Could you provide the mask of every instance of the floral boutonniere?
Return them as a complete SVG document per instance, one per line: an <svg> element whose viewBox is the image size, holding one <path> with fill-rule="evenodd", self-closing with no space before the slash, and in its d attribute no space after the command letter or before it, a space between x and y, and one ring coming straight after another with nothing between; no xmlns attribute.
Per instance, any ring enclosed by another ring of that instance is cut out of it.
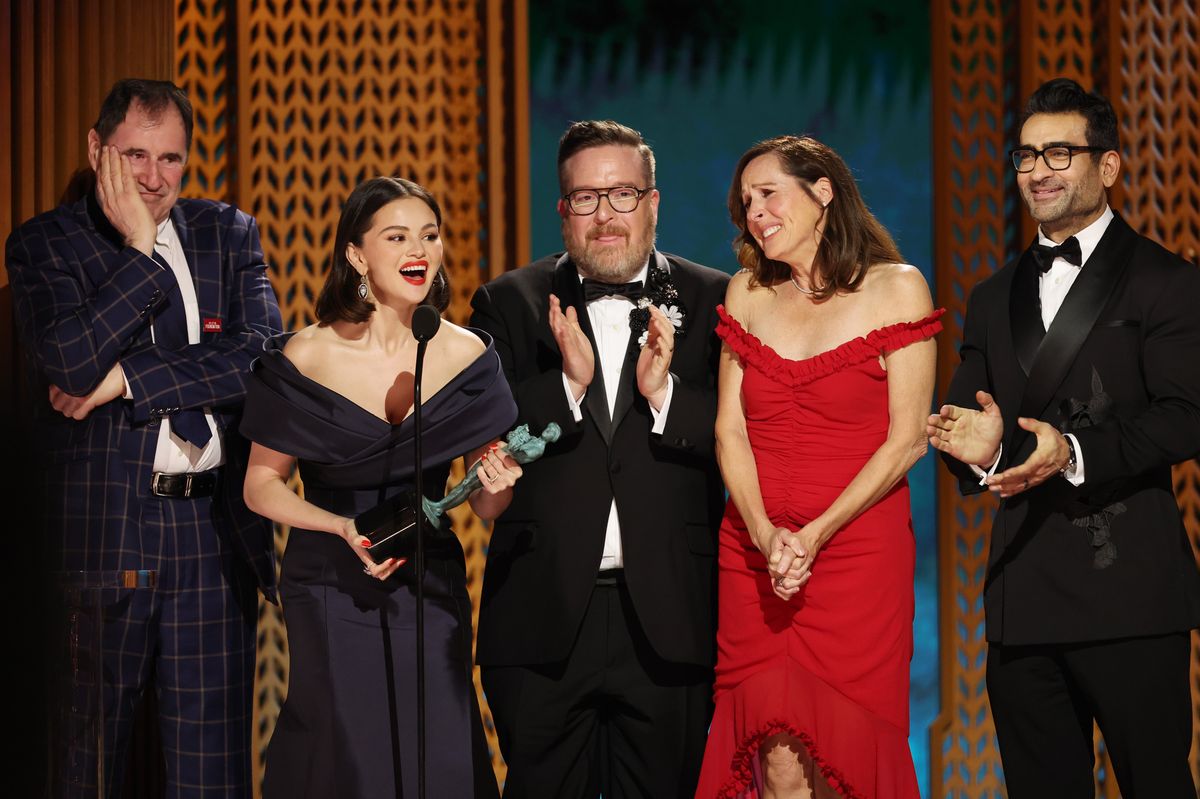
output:
<svg viewBox="0 0 1200 799"><path fill-rule="evenodd" d="M653 305L658 307L674 325L676 338L686 334L687 310L682 302L669 272L660 268L653 258L649 266L646 290L643 296L638 300L634 309L630 311L629 321L631 332L636 338L638 348L644 346L647 339L650 314L649 307Z"/></svg>

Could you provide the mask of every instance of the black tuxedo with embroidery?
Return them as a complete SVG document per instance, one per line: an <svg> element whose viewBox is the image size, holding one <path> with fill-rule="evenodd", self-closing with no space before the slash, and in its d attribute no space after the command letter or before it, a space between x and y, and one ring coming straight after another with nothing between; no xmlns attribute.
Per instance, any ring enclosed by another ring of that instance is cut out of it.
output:
<svg viewBox="0 0 1200 799"><path fill-rule="evenodd" d="M1200 270L1133 231L1119 216L1114 218L1075 282L1048 331L1043 330L1038 293L1038 267L1030 251L976 287L969 298L961 356L946 402L975 408L974 392L982 388L993 395L1005 418L1003 469L1026 461L1037 440L1016 425L1018 416L1041 419L1077 436L1084 461L1085 482L1077 488L1057 477L1001 503L993 525L985 598L988 641L1009 644L1065 643L1177 632L1200 626L1200 579L1173 494L1170 466L1200 453ZM985 490L970 467L948 458L965 494Z"/></svg>
<svg viewBox="0 0 1200 799"><path fill-rule="evenodd" d="M1134 231L1116 215L1077 277L1048 331L1043 329L1039 297L1039 269L1031 250L977 286L969 298L959 365L945 401L963 407L976 408L975 391L991 392L1004 416L1003 456L997 472L1026 461L1037 439L1016 425L1018 416L1040 419L1078 438L1086 481L1077 488L1058 476L1001 502L993 523L985 590L986 629L993 651L1069 653L1111 643L1183 634L1200 624L1200 576L1173 494L1171 466L1200 453L1200 270ZM946 457L965 494L983 491L979 478L965 463ZM1085 687L1088 702L1103 707L1105 691L1127 691L1126 681L1103 681L1094 694ZM998 710L992 659L988 661L994 713ZM1001 737L1006 773L1016 769ZM1104 735L1115 741L1120 723L1114 721ZM1083 720L1090 738L1091 718Z"/></svg>

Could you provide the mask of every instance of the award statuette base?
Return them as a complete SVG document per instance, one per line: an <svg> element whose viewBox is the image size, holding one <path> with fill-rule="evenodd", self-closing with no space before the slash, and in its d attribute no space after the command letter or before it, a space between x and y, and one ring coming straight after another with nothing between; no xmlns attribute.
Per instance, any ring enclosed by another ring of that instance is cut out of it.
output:
<svg viewBox="0 0 1200 799"><path fill-rule="evenodd" d="M366 551L377 564L391 558L408 558L414 555L416 543L416 515L412 492L404 491L355 516L355 530L372 542Z"/></svg>

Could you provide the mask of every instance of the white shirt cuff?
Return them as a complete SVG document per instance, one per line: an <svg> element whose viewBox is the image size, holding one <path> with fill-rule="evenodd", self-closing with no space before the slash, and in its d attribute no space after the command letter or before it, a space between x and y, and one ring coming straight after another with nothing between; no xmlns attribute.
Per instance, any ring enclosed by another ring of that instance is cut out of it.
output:
<svg viewBox="0 0 1200 799"><path fill-rule="evenodd" d="M1003 445L1001 444L997 452L996 458L989 468L986 470L979 466L974 464L969 465L973 472L980 477L979 485L985 485L988 478L994 474L1001 460L1003 452Z"/></svg>
<svg viewBox="0 0 1200 799"><path fill-rule="evenodd" d="M669 375L667 390L660 410L656 411L651 403L650 407L653 421L651 433L661 435L665 429L668 414L673 394L674 380L674 375Z"/></svg>
<svg viewBox="0 0 1200 799"><path fill-rule="evenodd" d="M1084 460L1083 453L1077 438L1072 434L1068 433L1064 435L1069 439L1074 448L1076 463L1074 469L1069 469L1063 472L1063 476L1068 482L1077 487L1083 484L1085 479L1084 468Z"/></svg>
<svg viewBox="0 0 1200 799"><path fill-rule="evenodd" d="M580 422L582 419L582 414L581 405L586 397L586 390L577 403L572 393L568 379L564 372L562 376L564 390L571 413L575 422Z"/></svg>

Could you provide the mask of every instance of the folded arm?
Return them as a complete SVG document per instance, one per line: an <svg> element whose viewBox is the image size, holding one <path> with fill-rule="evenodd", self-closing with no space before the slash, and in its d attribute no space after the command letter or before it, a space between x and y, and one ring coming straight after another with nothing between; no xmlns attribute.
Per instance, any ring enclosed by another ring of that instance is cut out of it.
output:
<svg viewBox="0 0 1200 799"><path fill-rule="evenodd" d="M15 315L20 335L43 377L68 395L83 396L96 389L149 322L154 309L168 293L174 278L146 255L130 246L114 252L92 232L77 227L64 236L60 227L47 224L42 227L22 226L10 237L7 248L7 266L13 290ZM99 275L93 283L85 285L87 275Z"/></svg>
<svg viewBox="0 0 1200 799"><path fill-rule="evenodd" d="M222 268L229 268L229 274L225 277L226 317L221 320L222 331L177 351L151 345L138 348L121 358L121 363L133 395L134 420L144 421L165 409L217 408L239 404L245 395L245 381L252 360L260 354L266 338L281 331L282 324L275 296L269 280L256 225L251 217L231 207L223 209L220 228L224 237L221 254Z"/></svg>

